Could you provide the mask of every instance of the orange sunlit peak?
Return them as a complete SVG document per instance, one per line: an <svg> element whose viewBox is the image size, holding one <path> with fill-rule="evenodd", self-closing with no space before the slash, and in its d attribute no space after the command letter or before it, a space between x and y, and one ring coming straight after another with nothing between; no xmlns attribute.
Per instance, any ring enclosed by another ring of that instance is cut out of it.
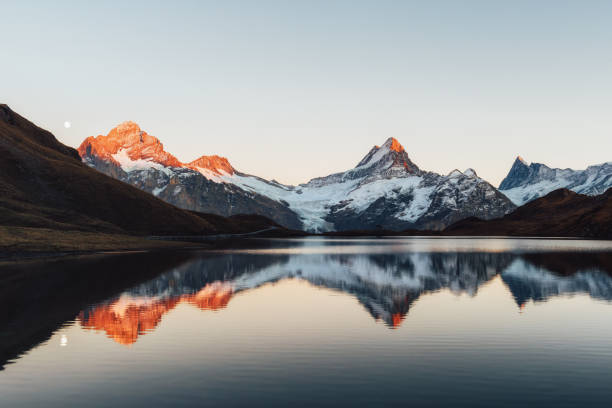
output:
<svg viewBox="0 0 612 408"><path fill-rule="evenodd" d="M227 158L216 155L207 156L205 155L189 163L185 166L196 170L201 169L206 169L211 171L217 174L221 174L222 171L228 174L234 174L235 170L234 169L229 162Z"/></svg>
<svg viewBox="0 0 612 408"><path fill-rule="evenodd" d="M107 135L99 135L96 137L88 137L77 149L81 157L89 155L94 155L101 159L109 161L117 165L121 165L114 156L121 151L125 151L130 160L144 160L159 163L165 166L178 167L184 166L177 158L164 150L164 147L160 140L144 131L135 122L129 121L125 121L112 129Z"/></svg>
<svg viewBox="0 0 612 408"><path fill-rule="evenodd" d="M137 123L130 120L128 120L121 123L111 130L111 132L115 131L116 132L124 132L136 130L139 131L141 130L139 125Z"/></svg>
<svg viewBox="0 0 612 408"><path fill-rule="evenodd" d="M403 152L404 150L403 146L400 144L398 140L392 137L388 139L387 143L389 143L389 146L390 150L397 152Z"/></svg>

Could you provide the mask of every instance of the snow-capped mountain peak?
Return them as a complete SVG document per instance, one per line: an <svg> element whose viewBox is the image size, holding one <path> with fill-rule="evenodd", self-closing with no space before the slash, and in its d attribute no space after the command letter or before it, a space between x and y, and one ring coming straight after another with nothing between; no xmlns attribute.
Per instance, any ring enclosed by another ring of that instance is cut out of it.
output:
<svg viewBox="0 0 612 408"><path fill-rule="evenodd" d="M526 166L529 166L529 162L528 164L526 160L525 162L525 158L524 160L520 155L518 156L516 156L516 161L518 161L522 163Z"/></svg>
<svg viewBox="0 0 612 408"><path fill-rule="evenodd" d="M530 172L529 167L526 162L521 156L517 156L507 176L501 183L499 187L500 190L506 190L517 186L525 182L525 181L529 176Z"/></svg>
<svg viewBox="0 0 612 408"><path fill-rule="evenodd" d="M462 173L466 176L472 178L478 178L478 176L475 170L471 168L468 168Z"/></svg>
<svg viewBox="0 0 612 408"><path fill-rule="evenodd" d="M394 151L399 153L400 152L404 151L404 147L400 144L398 140L392 137L389 137L382 146L383 149L386 149Z"/></svg>
<svg viewBox="0 0 612 408"><path fill-rule="evenodd" d="M582 194L593 195L601 194L612 186L612 162L590 166L585 170L579 170L551 168L541 163L534 163L528 164L519 156L515 161L507 176L501 183L499 189L517 205L521 205L545 195L556 189L565 188Z"/></svg>
<svg viewBox="0 0 612 408"><path fill-rule="evenodd" d="M408 155L404 148L396 139L391 137L386 140L381 146L374 146L362 160L357 165L352 171L360 171L366 169L371 169L375 172L381 172L392 168L410 173L420 173L419 168L410 160Z"/></svg>
<svg viewBox="0 0 612 408"><path fill-rule="evenodd" d="M95 156L112 162L119 166L138 167L146 166L147 163L165 166L178 167L182 165L178 159L164 150L163 144L155 137L150 135L144 131L134 122L130 121L126 121L112 129L106 136L100 135L93 137L89 137L79 146L78 151L81 157L90 156Z"/></svg>
<svg viewBox="0 0 612 408"><path fill-rule="evenodd" d="M192 169L211 179L221 175L232 175L235 171L227 159L216 155L208 156L202 156L189 163L183 163L165 150L163 144L155 137L142 130L136 122L126 121L113 128L106 136L88 137L81 145L78 150L82 157L92 156L109 161L117 165L126 172L148 169L160 169L160 165L164 167Z"/></svg>

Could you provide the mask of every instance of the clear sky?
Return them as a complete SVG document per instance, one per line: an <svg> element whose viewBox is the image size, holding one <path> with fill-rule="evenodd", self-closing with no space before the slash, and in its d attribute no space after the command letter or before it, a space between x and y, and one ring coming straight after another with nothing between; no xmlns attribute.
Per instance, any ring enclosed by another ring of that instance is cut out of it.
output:
<svg viewBox="0 0 612 408"><path fill-rule="evenodd" d="M288 183L297 183L355 166L371 147L393 136L403 144L413 161L423 169L444 173L473 166L480 175L496 185L505 176L516 155L557 167L583 168L588 165L612 160L612 1L229 1L159 2L12 1L1 4L0 101L57 135L62 142L75 147L88 135L105 134L121 121L132 120L157 137L181 160L190 161L203 154L224 154L238 170ZM65 120L73 125L64 129Z"/></svg>

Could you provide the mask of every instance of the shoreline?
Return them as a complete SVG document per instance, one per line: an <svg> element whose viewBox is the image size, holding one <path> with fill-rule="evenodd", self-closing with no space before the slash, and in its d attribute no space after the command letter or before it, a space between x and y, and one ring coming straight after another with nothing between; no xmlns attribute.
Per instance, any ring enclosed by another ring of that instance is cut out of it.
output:
<svg viewBox="0 0 612 408"><path fill-rule="evenodd" d="M205 251L223 249L240 249L245 243L252 242L256 239L326 238L331 239L373 239L396 238L470 239L519 239L552 240L611 241L608 239L585 237L512 236L478 235L448 235L440 233L430 233L420 234L395 232L387 233L359 231L359 233L349 231L317 234L313 233L292 233L284 234L277 230L275 234L265 234L258 235L257 232L244 234L226 234L214 236L194 236L142 237L124 236L131 241L126 246L119 243L116 247L108 246L101 248L52 250L53 245L49 242L48 249L40 246L32 250L23 249L15 251L7 250L0 246L0 265L18 262L53 260L74 257L102 256L127 254L150 253ZM134 245L134 240L138 240L138 244Z"/></svg>

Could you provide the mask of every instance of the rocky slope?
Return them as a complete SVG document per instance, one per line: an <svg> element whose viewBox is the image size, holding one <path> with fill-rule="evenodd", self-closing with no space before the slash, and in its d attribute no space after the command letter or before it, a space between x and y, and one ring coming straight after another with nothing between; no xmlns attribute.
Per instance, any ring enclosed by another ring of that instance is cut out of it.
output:
<svg viewBox="0 0 612 408"><path fill-rule="evenodd" d="M125 122L105 136L89 137L79 146L79 152L85 163L105 173L135 186L181 208L227 215L242 213L253 213L267 216L284 226L318 232L355 229L441 229L462 218L476 216L487 219L503 216L515 207L507 198L470 169L464 172L456 170L445 176L421 170L410 159L404 149L396 139L390 138L381 146L375 146L354 168L344 172L314 179L305 184L290 186L239 172L224 158L216 156L204 156L190 163L183 163L165 151L159 140L149 135L132 122Z"/></svg>
<svg viewBox="0 0 612 408"><path fill-rule="evenodd" d="M552 168L540 163L527 164L519 155L515 161L506 178L501 182L499 189L518 206L543 196L558 188L565 188L581 194L592 195L601 194L612 186L612 162L590 166L584 170L577 170Z"/></svg>

